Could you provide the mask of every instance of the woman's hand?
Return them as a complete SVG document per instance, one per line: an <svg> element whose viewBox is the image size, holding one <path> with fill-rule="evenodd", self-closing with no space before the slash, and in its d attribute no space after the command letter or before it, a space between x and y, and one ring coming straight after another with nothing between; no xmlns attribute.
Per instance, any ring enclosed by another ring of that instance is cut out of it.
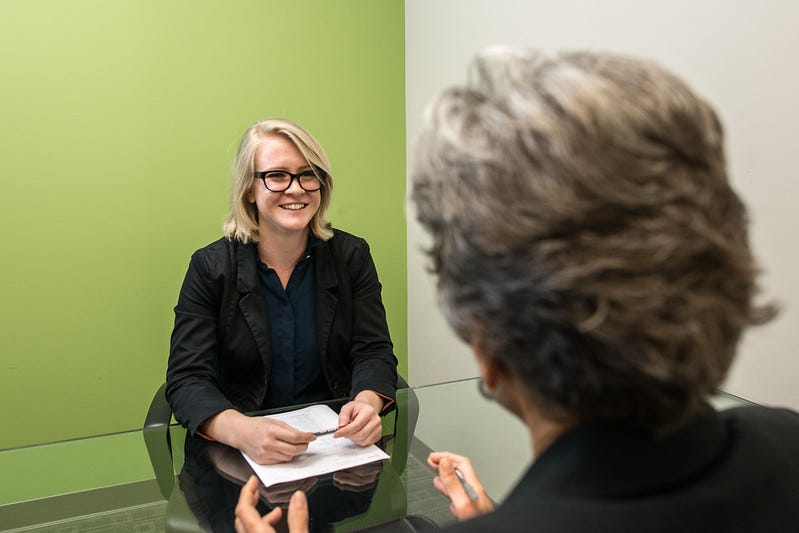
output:
<svg viewBox="0 0 799 533"><path fill-rule="evenodd" d="M294 457L305 452L309 443L317 438L313 433L300 431L281 421L262 417L248 417L234 410L226 410L209 419L201 428L204 433L214 440L224 443L243 451L258 464L272 464L290 461Z"/></svg>
<svg viewBox="0 0 799 533"><path fill-rule="evenodd" d="M339 429L332 435L336 438L347 437L360 446L373 444L379 440L382 434L382 424L379 414L383 406L383 398L371 391L361 391L353 400L342 407L339 416Z"/></svg>
<svg viewBox="0 0 799 533"><path fill-rule="evenodd" d="M258 464L272 464L290 461L296 456L306 452L309 443L317 438L313 433L300 431L282 421L261 417L248 417L247 422L243 424L237 439L240 444L238 448L243 451Z"/></svg>
<svg viewBox="0 0 799 533"><path fill-rule="evenodd" d="M256 508L259 498L257 477L251 476L247 483L242 487L238 503L235 509L235 529L237 533L274 533L274 525L279 522L282 516L282 509L277 507L262 517ZM307 533L309 517L306 497L302 491L297 491L292 495L288 508L288 516L287 520L289 533Z"/></svg>
<svg viewBox="0 0 799 533"><path fill-rule="evenodd" d="M467 457L445 452L433 452L428 457L427 463L438 473L438 477L434 478L434 486L451 501L450 509L453 515L459 520L464 520L493 511L493 505L481 483L475 473L470 461ZM477 500L472 500L469 496L455 472L456 468L463 476L465 480L474 490L477 496Z"/></svg>

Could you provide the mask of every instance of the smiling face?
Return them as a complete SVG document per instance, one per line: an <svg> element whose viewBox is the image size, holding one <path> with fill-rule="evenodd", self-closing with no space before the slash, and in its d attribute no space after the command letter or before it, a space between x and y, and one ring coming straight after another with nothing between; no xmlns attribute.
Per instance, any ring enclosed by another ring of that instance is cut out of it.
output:
<svg viewBox="0 0 799 533"><path fill-rule="evenodd" d="M321 200L321 191L309 192L302 189L296 179L292 181L289 188L282 192L273 192L268 190L261 179L253 179L249 200L257 206L259 231L261 236L285 237L295 235L307 234L310 221L319 208ZM264 137L256 149L254 157L254 171L262 171L281 170L296 174L312 168L294 144L285 136L278 134L271 134Z"/></svg>

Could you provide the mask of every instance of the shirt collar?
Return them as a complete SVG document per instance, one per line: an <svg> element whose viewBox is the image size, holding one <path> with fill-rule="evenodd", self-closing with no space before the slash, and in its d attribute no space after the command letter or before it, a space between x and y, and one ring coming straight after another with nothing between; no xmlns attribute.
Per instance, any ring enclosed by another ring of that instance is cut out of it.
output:
<svg viewBox="0 0 799 533"><path fill-rule="evenodd" d="M320 246L324 242L311 232L309 232L305 251L299 262L309 259L313 256L314 250ZM266 270L270 268L262 261L256 251L255 260L259 270Z"/></svg>

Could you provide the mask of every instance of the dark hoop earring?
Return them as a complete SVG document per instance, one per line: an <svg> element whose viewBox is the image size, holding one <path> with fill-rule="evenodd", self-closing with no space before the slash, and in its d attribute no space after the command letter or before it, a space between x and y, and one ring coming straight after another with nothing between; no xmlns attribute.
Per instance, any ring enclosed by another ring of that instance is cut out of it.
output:
<svg viewBox="0 0 799 533"><path fill-rule="evenodd" d="M494 400L494 398L490 391L488 387L481 378L478 378L477 384L480 394L485 398L489 400Z"/></svg>

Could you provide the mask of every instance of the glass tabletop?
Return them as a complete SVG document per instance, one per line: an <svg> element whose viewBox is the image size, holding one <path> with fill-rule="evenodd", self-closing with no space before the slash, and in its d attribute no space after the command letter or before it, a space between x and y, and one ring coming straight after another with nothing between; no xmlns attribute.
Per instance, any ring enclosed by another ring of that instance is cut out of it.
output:
<svg viewBox="0 0 799 533"><path fill-rule="evenodd" d="M235 449L209 463L211 445L187 438L185 429L172 423L168 428L172 453L168 467L172 485L166 488L154 474L154 461L145 444L145 432L141 429L0 451L0 531L198 531L204 519L206 531L226 529L207 517L214 512L229 518L232 531L232 502L242 481L249 475L248 467ZM433 488L433 473L425 463L428 452L446 450L469 456L491 498L501 502L531 461L531 447L527 430L516 418L478 393L476 379L470 379L398 391L398 402L409 416L397 418L395 413L384 417L383 445L392 459L363 477L373 476L354 490L341 490L341 479L323 475L309 488L310 507L329 507L324 529L343 531L360 529L408 515L425 516L442 526L450 521L449 502ZM747 402L724 392L710 400L719 410ZM275 504L263 494L264 510ZM216 511L206 502L221 502ZM338 513L344 507L350 515ZM226 493L228 501L219 496Z"/></svg>

